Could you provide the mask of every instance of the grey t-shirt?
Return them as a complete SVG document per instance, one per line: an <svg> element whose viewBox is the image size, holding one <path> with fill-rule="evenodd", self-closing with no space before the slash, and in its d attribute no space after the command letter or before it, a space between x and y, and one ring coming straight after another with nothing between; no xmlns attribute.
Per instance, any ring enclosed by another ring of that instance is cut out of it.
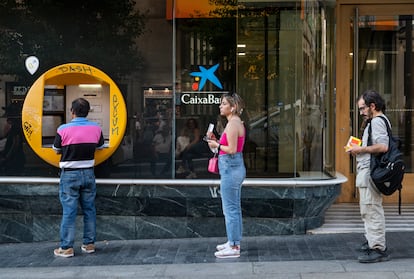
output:
<svg viewBox="0 0 414 279"><path fill-rule="evenodd" d="M369 125L373 126L372 127L371 134L371 139L372 145L380 143L388 146L389 140L387 129L385 122L379 117L374 117L364 130L362 141L362 146L367 146L368 140L368 133ZM357 168L359 170L365 168L370 168L370 163L371 153L361 153L356 156ZM383 115L387 120L391 128L390 122L385 115Z"/></svg>

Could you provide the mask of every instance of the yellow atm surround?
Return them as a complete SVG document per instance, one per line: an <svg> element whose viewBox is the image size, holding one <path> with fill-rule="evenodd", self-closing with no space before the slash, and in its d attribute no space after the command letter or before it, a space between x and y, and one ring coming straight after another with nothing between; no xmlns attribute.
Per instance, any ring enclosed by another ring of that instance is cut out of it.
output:
<svg viewBox="0 0 414 279"><path fill-rule="evenodd" d="M119 89L110 77L100 70L92 66L79 63L70 63L57 66L49 70L39 77L31 87L24 101L22 113L22 124L25 137L28 143L37 155L50 164L59 168L60 155L56 154L52 148L44 146L42 140L42 134L44 99L45 87L58 85L63 87L82 84L100 84L109 87L109 124L107 144L104 149L96 150L95 164L98 165L110 157L116 150L120 144L125 133L127 121L127 113L124 99ZM66 119L67 123L71 119Z"/></svg>

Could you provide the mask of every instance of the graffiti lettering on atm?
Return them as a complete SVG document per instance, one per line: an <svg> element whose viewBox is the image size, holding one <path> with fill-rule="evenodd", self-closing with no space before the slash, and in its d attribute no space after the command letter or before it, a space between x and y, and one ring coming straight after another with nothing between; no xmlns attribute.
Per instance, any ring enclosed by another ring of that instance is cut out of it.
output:
<svg viewBox="0 0 414 279"><path fill-rule="evenodd" d="M116 134L117 136L119 132L119 127L118 123L119 119L118 109L119 105L119 101L117 95L113 95L112 100L113 107L112 122L112 135Z"/></svg>
<svg viewBox="0 0 414 279"><path fill-rule="evenodd" d="M24 121L23 128L25 132L25 133L29 139L30 139L33 132L32 127L32 125L26 121L25 123Z"/></svg>
<svg viewBox="0 0 414 279"><path fill-rule="evenodd" d="M64 65L66 66L61 66L56 69L62 73L60 74L75 73L81 73L91 75L93 75L94 70L90 67L82 65Z"/></svg>

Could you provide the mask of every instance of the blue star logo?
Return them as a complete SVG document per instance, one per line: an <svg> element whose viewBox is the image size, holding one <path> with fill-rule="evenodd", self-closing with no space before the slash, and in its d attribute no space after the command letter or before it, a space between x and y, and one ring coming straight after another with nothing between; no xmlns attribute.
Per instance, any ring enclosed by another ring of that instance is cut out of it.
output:
<svg viewBox="0 0 414 279"><path fill-rule="evenodd" d="M199 77L201 79L199 84L198 91L202 90L207 80L208 80L219 88L223 89L222 85L218 78L214 74L217 69L219 66L219 64L217 64L208 69L202 66L199 66L199 72L191 72L190 75L195 77Z"/></svg>

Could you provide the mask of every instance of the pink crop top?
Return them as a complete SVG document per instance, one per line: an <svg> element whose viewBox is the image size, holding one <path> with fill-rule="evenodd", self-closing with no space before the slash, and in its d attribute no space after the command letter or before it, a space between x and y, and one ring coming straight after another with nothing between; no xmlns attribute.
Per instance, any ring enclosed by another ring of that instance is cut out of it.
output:
<svg viewBox="0 0 414 279"><path fill-rule="evenodd" d="M238 137L237 144L237 151L235 152L242 152L243 150L245 140L245 136L240 136L242 137ZM228 142L226 133L223 133L219 141L220 144L226 146L228 145ZM219 154L227 154L227 153L221 150L220 149Z"/></svg>

